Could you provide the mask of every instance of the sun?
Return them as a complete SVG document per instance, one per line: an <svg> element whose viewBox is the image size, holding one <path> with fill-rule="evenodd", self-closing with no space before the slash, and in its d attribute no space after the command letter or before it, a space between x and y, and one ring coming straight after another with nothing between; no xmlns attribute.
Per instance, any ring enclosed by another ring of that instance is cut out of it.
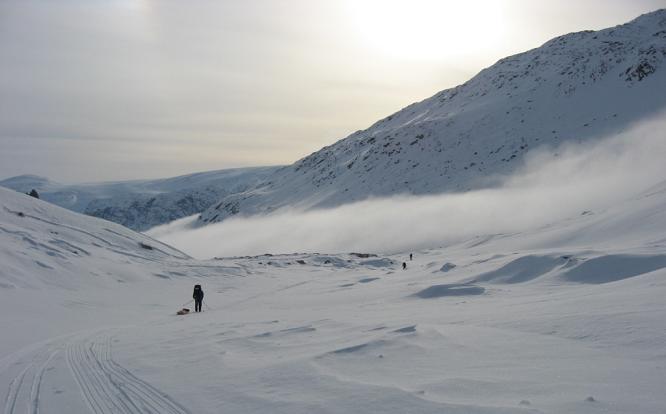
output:
<svg viewBox="0 0 666 414"><path fill-rule="evenodd" d="M398 59L443 60L491 51L503 34L505 24L503 16L502 2L494 0L408 0L348 0L347 8L362 41L371 49Z"/></svg>

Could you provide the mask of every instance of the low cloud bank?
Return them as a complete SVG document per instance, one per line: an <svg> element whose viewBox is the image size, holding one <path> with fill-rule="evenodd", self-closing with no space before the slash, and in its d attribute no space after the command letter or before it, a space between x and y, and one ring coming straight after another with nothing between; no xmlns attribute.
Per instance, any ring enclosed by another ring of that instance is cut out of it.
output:
<svg viewBox="0 0 666 414"><path fill-rule="evenodd" d="M345 252L358 251L391 253L444 245L480 235L523 231L577 215L583 211L604 208L631 197L666 179L666 116L662 116L636 126L627 132L589 144L565 145L555 149L536 151L528 156L523 168L496 188L457 194L413 197L404 196L363 201L331 209L310 211L282 210L269 215L229 219L224 222L193 229L191 225L196 218L191 217L149 230L149 234L198 258L275 253L308 252Z"/></svg>

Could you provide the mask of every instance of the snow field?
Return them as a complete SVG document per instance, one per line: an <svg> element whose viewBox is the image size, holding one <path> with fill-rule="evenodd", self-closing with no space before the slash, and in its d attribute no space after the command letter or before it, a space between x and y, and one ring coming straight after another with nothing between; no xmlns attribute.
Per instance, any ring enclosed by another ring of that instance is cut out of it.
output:
<svg viewBox="0 0 666 414"><path fill-rule="evenodd" d="M470 413L662 413L665 406L666 356L663 351L666 283L666 240L664 236L666 188L663 183L612 207L589 211L523 232L481 235L438 248L414 251L414 261L408 260L408 252L390 255L300 253L198 261L157 241L102 220L82 216L8 190L1 190L0 216L2 268L0 272L0 395L7 413L29 412L216 413L220 412L333 413L449 412ZM193 284L201 283L206 291L204 313L178 316L174 313L189 300Z"/></svg>

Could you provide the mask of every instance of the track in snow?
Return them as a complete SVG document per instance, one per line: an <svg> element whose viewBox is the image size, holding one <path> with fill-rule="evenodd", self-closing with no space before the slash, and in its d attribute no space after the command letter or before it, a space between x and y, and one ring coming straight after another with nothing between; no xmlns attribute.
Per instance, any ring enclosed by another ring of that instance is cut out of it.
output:
<svg viewBox="0 0 666 414"><path fill-rule="evenodd" d="M67 347L67 361L87 403L94 414L118 413L129 414L145 413L154 414L188 414L187 410L175 401L146 382L138 378L114 361L111 354L111 338L107 336L89 338L88 340L79 340L69 343Z"/></svg>
<svg viewBox="0 0 666 414"><path fill-rule="evenodd" d="M41 412L40 400L47 371L53 371L47 377L47 382L51 383L59 371L56 367L61 367L54 358L62 352L86 403L92 414L189 414L188 410L168 396L137 377L113 360L111 352L111 336L97 334L93 336L74 336L31 345L0 360L0 373L11 374L5 377L8 382L4 404L3 414L37 414ZM49 412L58 412L58 407L49 407Z"/></svg>
<svg viewBox="0 0 666 414"><path fill-rule="evenodd" d="M26 411L30 414L38 414L40 411L39 398L44 374L51 361L60 350L44 347L33 354L32 358L26 365L11 381L8 388L4 408L4 414L12 414Z"/></svg>

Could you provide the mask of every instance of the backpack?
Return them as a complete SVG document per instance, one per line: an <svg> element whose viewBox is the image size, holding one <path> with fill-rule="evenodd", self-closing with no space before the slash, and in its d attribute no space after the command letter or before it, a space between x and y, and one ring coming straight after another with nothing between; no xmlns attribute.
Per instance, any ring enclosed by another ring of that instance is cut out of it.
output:
<svg viewBox="0 0 666 414"><path fill-rule="evenodd" d="M201 298L203 296L203 292L201 287L202 286L198 284L194 286L194 289L193 296L197 298Z"/></svg>

